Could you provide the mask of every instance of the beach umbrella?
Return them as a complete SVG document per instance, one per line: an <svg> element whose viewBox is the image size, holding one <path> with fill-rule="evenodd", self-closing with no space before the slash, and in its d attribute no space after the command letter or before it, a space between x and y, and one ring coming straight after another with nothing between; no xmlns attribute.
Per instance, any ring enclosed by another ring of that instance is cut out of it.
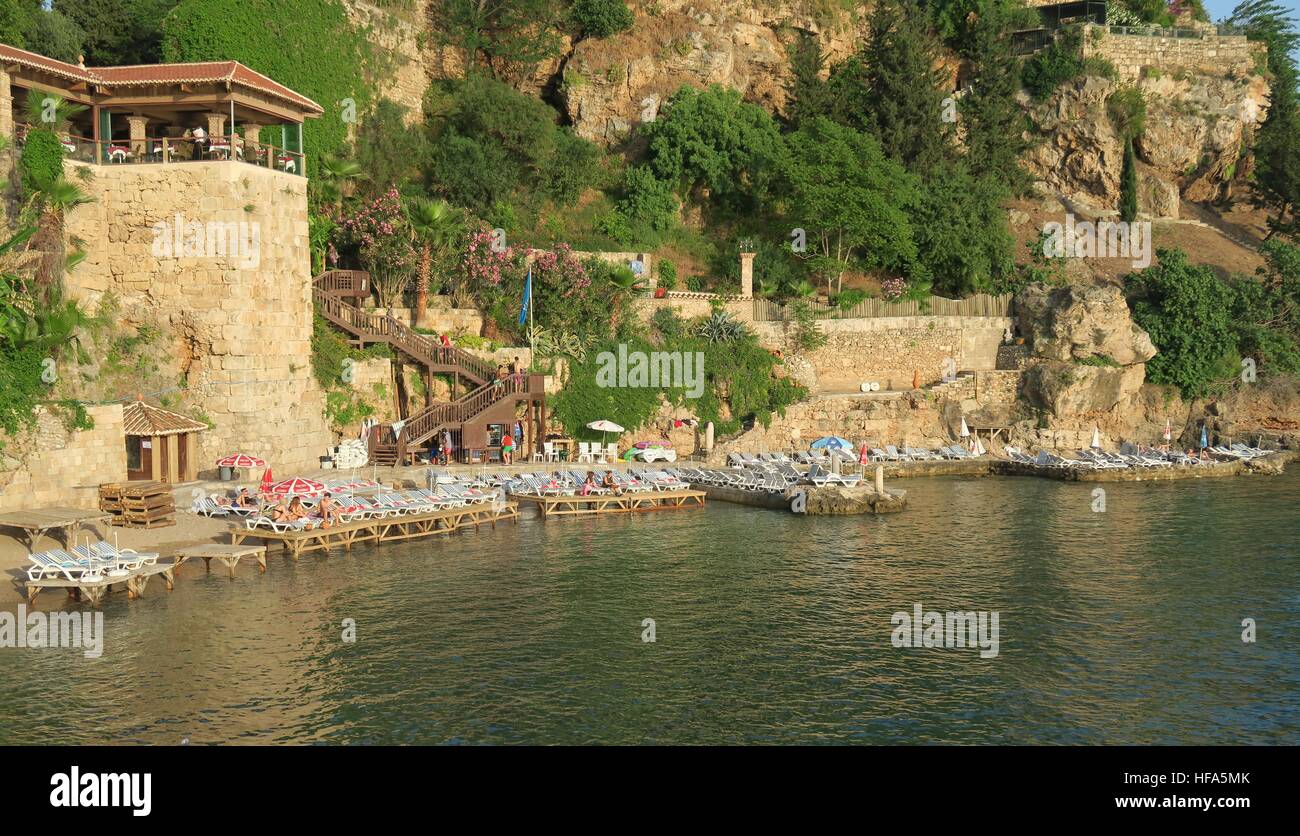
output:
<svg viewBox="0 0 1300 836"><path fill-rule="evenodd" d="M841 437L833 436L827 436L818 439L811 443L810 449L825 449L853 450L853 443Z"/></svg>
<svg viewBox="0 0 1300 836"><path fill-rule="evenodd" d="M269 494L270 491L273 484L273 476L271 467L267 467L264 472L261 480L260 491L263 494Z"/></svg>
<svg viewBox="0 0 1300 836"><path fill-rule="evenodd" d="M1098 428L1094 426L1094 432L1092 438L1091 444L1090 446L1095 449L1099 449L1102 445L1100 433Z"/></svg>
<svg viewBox="0 0 1300 836"><path fill-rule="evenodd" d="M606 434L610 432L622 433L626 430L621 426L611 421L601 419L586 424L587 428L600 431L602 432L602 446L605 444Z"/></svg>
<svg viewBox="0 0 1300 836"><path fill-rule="evenodd" d="M1200 449L1204 449L1208 448L1207 426L1203 424L1201 429L1200 442Z"/></svg>
<svg viewBox="0 0 1300 836"><path fill-rule="evenodd" d="M318 481L296 477L291 479L284 480L271 486L269 493L278 496L314 496L325 491L325 486Z"/></svg>
<svg viewBox="0 0 1300 836"><path fill-rule="evenodd" d="M1163 437L1166 442L1170 441L1172 436L1171 429L1171 425L1169 420L1167 417L1165 424L1164 432Z"/></svg>
<svg viewBox="0 0 1300 836"><path fill-rule="evenodd" d="M960 431L959 435L963 438L970 436L970 431L964 417L961 417Z"/></svg>
<svg viewBox="0 0 1300 836"><path fill-rule="evenodd" d="M218 467L237 468L246 468L265 467L267 463L263 459L244 453L234 453L216 461L215 464Z"/></svg>

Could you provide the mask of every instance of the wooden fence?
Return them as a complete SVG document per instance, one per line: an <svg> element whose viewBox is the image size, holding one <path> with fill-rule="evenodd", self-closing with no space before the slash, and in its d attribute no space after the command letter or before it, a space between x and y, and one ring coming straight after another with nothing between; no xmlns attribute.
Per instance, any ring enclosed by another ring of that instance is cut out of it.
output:
<svg viewBox="0 0 1300 836"><path fill-rule="evenodd" d="M932 296L925 300L912 300L892 302L881 299L867 299L848 309L817 302L808 303L817 317L839 319L928 316L1006 317L1011 315L1013 294L996 295L977 294L970 297L955 300ZM754 299L753 317L755 321L784 321L786 317L785 305L763 299Z"/></svg>

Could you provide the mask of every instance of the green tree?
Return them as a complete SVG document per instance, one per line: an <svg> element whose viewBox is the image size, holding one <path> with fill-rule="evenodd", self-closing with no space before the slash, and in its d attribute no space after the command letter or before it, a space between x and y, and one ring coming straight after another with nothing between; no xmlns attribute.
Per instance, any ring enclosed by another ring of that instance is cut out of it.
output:
<svg viewBox="0 0 1300 836"><path fill-rule="evenodd" d="M570 13L570 18L582 36L601 38L610 36L626 30L631 27L634 21L634 16L623 0L574 0Z"/></svg>
<svg viewBox="0 0 1300 836"><path fill-rule="evenodd" d="M1136 219L1138 210L1138 188L1136 162L1132 138L1126 137L1124 143L1123 165L1121 170L1119 215L1122 221L1131 222Z"/></svg>
<svg viewBox="0 0 1300 836"><path fill-rule="evenodd" d="M916 275L932 282L936 291L958 296L1000 288L1014 270L1014 239L1008 228L1006 214L1000 204L1010 195L1005 182L993 175L980 177L971 173L964 164L947 164L927 179L911 218L920 269Z"/></svg>
<svg viewBox="0 0 1300 836"><path fill-rule="evenodd" d="M443 201L416 199L408 203L408 219L419 253L419 261L417 269L415 306L413 324L422 324L426 312L432 272L435 265L439 265L456 248L466 231L466 225L463 213Z"/></svg>
<svg viewBox="0 0 1300 836"><path fill-rule="evenodd" d="M53 0L53 12L75 25L82 34L82 44L88 65L95 66L126 65L158 62L162 54L162 22L181 0Z"/></svg>
<svg viewBox="0 0 1300 836"><path fill-rule="evenodd" d="M359 173L366 175L358 184L362 195L376 198L394 184L401 188L421 175L420 165L427 152L423 133L415 127L408 127L405 122L406 109L386 98L377 102L373 109L361 119L357 130L354 159ZM339 173L335 170L326 173L333 179Z"/></svg>
<svg viewBox="0 0 1300 836"><path fill-rule="evenodd" d="M762 193L765 176L781 150L781 137L775 120L762 108L744 102L737 90L714 85L705 90L683 87L668 101L660 118L641 127L641 131L648 141L648 162L656 177L675 185L680 194L688 194L698 188L707 188L713 197L733 200Z"/></svg>
<svg viewBox="0 0 1300 836"><path fill-rule="evenodd" d="M1265 120L1256 132L1254 145L1255 167L1252 175L1256 204L1269 210L1267 239L1279 233L1294 237L1300 234L1300 216L1296 213L1300 203L1300 111L1300 94L1297 90L1300 78L1294 54L1300 45L1300 37L1289 9L1274 0L1247 0L1235 7L1227 23L1231 31L1243 32L1250 39L1264 42L1268 49L1267 63L1271 81L1270 105Z"/></svg>
<svg viewBox="0 0 1300 836"><path fill-rule="evenodd" d="M876 138L823 118L814 118L786 137L788 152L782 161L782 189L788 202L788 215L792 226L806 230L812 260L826 278L828 293L834 278L837 293L841 287L843 272L852 264L900 270L916 263L917 250L907 211L918 202L916 179L885 155Z"/></svg>
<svg viewBox="0 0 1300 836"><path fill-rule="evenodd" d="M1209 265L1192 265L1180 250L1160 250L1157 254L1159 263L1125 278L1126 292L1134 320L1147 331L1159 352L1147 365L1147 375L1152 382L1177 386L1187 397L1202 397L1234 379L1239 367L1234 324L1232 318L1234 295L1230 286L1220 279Z"/></svg>
<svg viewBox="0 0 1300 836"><path fill-rule="evenodd" d="M563 22L562 7L553 0L431 0L428 8L432 34L443 44L463 50L466 74L472 74L486 68L493 77L505 81L517 81L528 76L541 62L559 55L562 47L559 30Z"/></svg>
<svg viewBox="0 0 1300 836"><path fill-rule="evenodd" d="M825 66L825 57L816 36L801 30L798 36L789 47L790 73L786 86L788 121L796 126L804 120L818 116L834 116L834 94L828 82L820 76Z"/></svg>
<svg viewBox="0 0 1300 836"><path fill-rule="evenodd" d="M971 24L962 23L969 28L966 53L972 68L969 91L960 100L960 110L966 133L966 162L974 176L998 178L1016 193L1028 187L1030 178L1018 162L1031 145L1026 138L1027 120L1015 97L1020 87L1019 64L1011 50L1011 30L1018 16L1003 3L984 0L980 8L984 10Z"/></svg>
<svg viewBox="0 0 1300 836"><path fill-rule="evenodd" d="M876 135L886 155L917 173L928 171L952 154L952 124L944 119L946 94L938 68L938 43L927 27L926 18L913 0L883 0L874 8L868 23L868 41L856 57L841 67L833 84L838 100L836 111L838 120Z"/></svg>

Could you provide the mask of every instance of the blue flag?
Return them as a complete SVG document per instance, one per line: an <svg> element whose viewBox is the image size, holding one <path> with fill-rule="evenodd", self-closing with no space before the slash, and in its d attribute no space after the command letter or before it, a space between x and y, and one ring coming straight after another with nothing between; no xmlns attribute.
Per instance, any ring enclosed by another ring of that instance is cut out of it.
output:
<svg viewBox="0 0 1300 836"><path fill-rule="evenodd" d="M531 302L531 295L532 273L530 265L526 279L523 295L521 310L518 321L518 325L524 325L527 320L529 307Z"/></svg>

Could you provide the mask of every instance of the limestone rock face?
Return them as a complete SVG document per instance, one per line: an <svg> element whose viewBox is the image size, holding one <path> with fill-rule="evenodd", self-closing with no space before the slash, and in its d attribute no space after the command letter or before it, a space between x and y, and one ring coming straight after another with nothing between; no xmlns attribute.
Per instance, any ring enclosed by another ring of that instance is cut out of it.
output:
<svg viewBox="0 0 1300 836"><path fill-rule="evenodd" d="M810 515L846 515L872 513L892 513L906 509L906 491L887 489L884 495L876 494L873 487L863 485L851 486L827 486L806 489L806 513Z"/></svg>
<svg viewBox="0 0 1300 836"><path fill-rule="evenodd" d="M1146 127L1134 145L1139 162L1139 210L1154 217L1178 217L1178 197L1200 202L1222 197L1239 170L1241 148L1249 148L1251 134L1267 113L1268 85L1261 76L1238 77L1179 72L1146 74L1135 82L1147 101ZM1106 101L1118 84L1104 77L1086 76L1064 86L1039 106L1022 98L1038 131L1046 137L1025 156L1026 169L1036 178L1074 203L1093 211L1111 211L1118 206L1124 147L1106 114Z"/></svg>
<svg viewBox="0 0 1300 836"><path fill-rule="evenodd" d="M1130 400L1140 389L1145 377L1145 364L1117 367L1091 366L1053 360L1037 364L1025 372L1021 391L1029 403L1058 417L1105 413Z"/></svg>
<svg viewBox="0 0 1300 836"><path fill-rule="evenodd" d="M1021 333L1030 339L1034 353L1047 359L1066 362L1094 358L1108 358L1122 366L1145 362L1155 356L1156 350L1148 334L1132 321L1127 304L1119 288L1112 285L1074 285L1052 288L1034 285L1023 291L1016 301Z"/></svg>
<svg viewBox="0 0 1300 836"><path fill-rule="evenodd" d="M614 37L579 41L564 65L560 93L563 106L578 135L604 145L620 140L638 123L655 120L662 104L684 85L699 87L718 84L738 90L748 100L780 115L786 107L785 84L790 74L787 47L799 29L816 35L830 63L851 54L857 34L846 14L837 13L829 23L814 18L798 5L785 2L757 4L733 0L714 2L660 0L653 16L639 10L633 28Z"/></svg>

